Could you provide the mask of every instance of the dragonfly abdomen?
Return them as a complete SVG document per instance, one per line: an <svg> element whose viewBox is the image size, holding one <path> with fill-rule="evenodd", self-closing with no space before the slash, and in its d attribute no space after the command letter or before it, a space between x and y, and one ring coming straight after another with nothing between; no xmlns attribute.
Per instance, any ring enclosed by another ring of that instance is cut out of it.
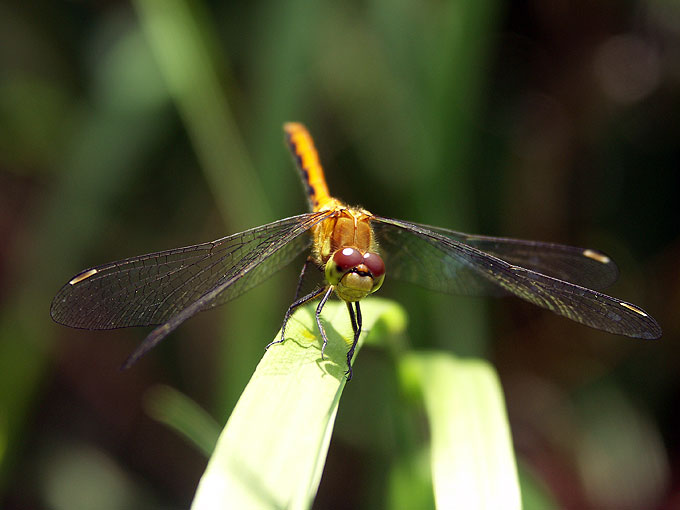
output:
<svg viewBox="0 0 680 510"><path fill-rule="evenodd" d="M296 165L299 170L308 199L309 204L312 211L318 211L324 207L331 199L321 164L316 150L310 135L302 125L294 122L284 124L284 130L286 134L286 140L292 153L296 160Z"/></svg>

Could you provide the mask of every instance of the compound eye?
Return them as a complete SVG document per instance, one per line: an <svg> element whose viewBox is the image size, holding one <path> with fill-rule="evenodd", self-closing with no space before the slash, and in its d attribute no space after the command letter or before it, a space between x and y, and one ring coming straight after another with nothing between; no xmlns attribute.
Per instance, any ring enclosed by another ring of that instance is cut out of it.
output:
<svg viewBox="0 0 680 510"><path fill-rule="evenodd" d="M372 253L368 252L363 257L363 263L369 270L374 278L378 278L385 274L385 266L383 261L381 257L376 253Z"/></svg>
<svg viewBox="0 0 680 510"><path fill-rule="evenodd" d="M364 258L360 252L354 248L346 247L336 252L333 256L333 261L336 265L339 271L343 273L355 267L364 262Z"/></svg>

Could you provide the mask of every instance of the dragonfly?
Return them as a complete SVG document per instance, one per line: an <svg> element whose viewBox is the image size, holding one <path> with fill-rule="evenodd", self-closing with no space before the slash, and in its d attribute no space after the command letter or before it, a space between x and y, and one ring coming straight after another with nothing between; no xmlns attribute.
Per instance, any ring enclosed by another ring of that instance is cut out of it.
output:
<svg viewBox="0 0 680 510"><path fill-rule="evenodd" d="M197 313L228 302L269 278L304 252L309 253L301 271L294 300L285 313L280 337L266 348L284 342L286 326L296 308L319 298L314 317L322 339L321 359L328 341L321 316L325 304L333 294L345 302L354 334L347 355L347 381L352 378L352 360L362 328L360 301L380 288L387 276L436 291L460 295L513 295L579 323L614 334L643 339L658 339L662 333L660 326L642 307L599 292L617 279L619 270L611 258L600 251L552 243L476 235L380 216L360 207L350 206L330 195L313 138L302 124L293 122L284 124L285 137L306 191L310 212L282 219L210 242L137 256L89 268L75 275L58 292L51 305L51 317L59 324L81 329L102 330L136 326L156 326L122 365L128 368L175 329ZM303 280L310 265L322 270L325 281L310 293L300 296Z"/></svg>

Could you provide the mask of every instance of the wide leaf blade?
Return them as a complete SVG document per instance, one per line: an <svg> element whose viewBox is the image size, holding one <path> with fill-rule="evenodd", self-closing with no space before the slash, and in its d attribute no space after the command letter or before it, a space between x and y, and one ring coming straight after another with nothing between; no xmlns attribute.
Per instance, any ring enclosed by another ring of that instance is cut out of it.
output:
<svg viewBox="0 0 680 510"><path fill-rule="evenodd" d="M222 508L310 508L318 488L342 391L345 385L346 355L352 335L348 314L344 303L328 303L322 315L329 342L325 352L325 360L321 359L319 334L314 318L314 306L306 307L294 315L287 327L286 342L269 348L241 396L218 441L216 449L201 480L192 506L194 510ZM368 299L362 303L364 331L369 335L377 321L401 327L404 320L389 321L398 305L379 299ZM360 378L360 370L355 370L355 375ZM386 332L382 326L375 331ZM365 335L361 336L359 348Z"/></svg>

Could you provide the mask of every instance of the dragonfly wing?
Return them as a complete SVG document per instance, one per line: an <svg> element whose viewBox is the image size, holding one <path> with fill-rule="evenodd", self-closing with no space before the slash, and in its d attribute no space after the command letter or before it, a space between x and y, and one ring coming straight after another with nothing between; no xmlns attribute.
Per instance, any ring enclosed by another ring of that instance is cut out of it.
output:
<svg viewBox="0 0 680 510"><path fill-rule="evenodd" d="M553 243L467 234L442 228L416 224L420 227L437 233L454 240L474 247L512 264L516 265L581 286L599 290L603 289L613 284L618 277L619 271L613 260L600 251Z"/></svg>
<svg viewBox="0 0 680 510"><path fill-rule="evenodd" d="M636 306L598 292L506 261L423 226L399 220L374 217L373 225L384 254L388 274L395 272L396 277L439 291L454 293L475 294L492 286L580 323L609 332L632 337L652 339L661 337L661 328L651 316ZM389 252L396 249L396 256Z"/></svg>
<svg viewBox="0 0 680 510"><path fill-rule="evenodd" d="M78 274L58 292L52 303L51 316L57 322L72 327L88 329L105 329L162 324L192 305L193 313L225 302L238 296L253 287L290 262L310 244L309 236L301 236L325 216L319 213L309 213L278 221L207 243L134 257L89 269Z"/></svg>
<svg viewBox="0 0 680 510"><path fill-rule="evenodd" d="M464 256L450 256L445 247L448 243L461 244L456 241L431 231L424 225L411 224L407 222L374 217L372 224L387 271L386 277L409 282L428 289L451 294L475 296L500 296L509 294L476 265ZM432 234L433 238L426 236L428 232Z"/></svg>

